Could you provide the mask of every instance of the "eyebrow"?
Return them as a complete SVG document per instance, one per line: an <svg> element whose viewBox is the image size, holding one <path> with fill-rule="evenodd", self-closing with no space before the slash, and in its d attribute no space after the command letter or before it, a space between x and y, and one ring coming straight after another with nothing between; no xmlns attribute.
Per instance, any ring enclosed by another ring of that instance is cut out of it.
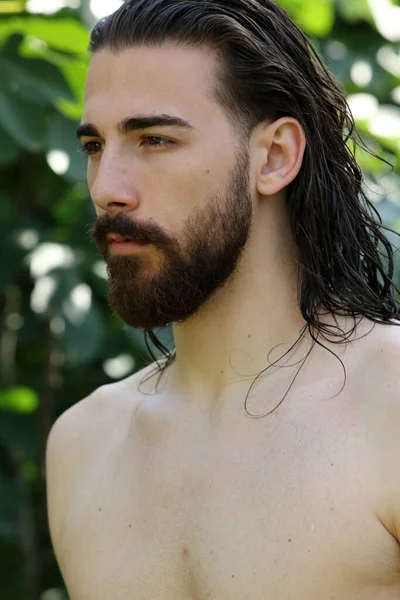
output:
<svg viewBox="0 0 400 600"><path fill-rule="evenodd" d="M117 124L116 129L120 134L125 135L133 131L146 129L157 126L160 127L175 127L186 130L192 131L196 129L188 121L176 116L165 114L155 114L150 115L140 114L133 117L126 118ZM76 134L79 140L83 136L88 136L101 137L97 128L91 123L81 123L76 129Z"/></svg>

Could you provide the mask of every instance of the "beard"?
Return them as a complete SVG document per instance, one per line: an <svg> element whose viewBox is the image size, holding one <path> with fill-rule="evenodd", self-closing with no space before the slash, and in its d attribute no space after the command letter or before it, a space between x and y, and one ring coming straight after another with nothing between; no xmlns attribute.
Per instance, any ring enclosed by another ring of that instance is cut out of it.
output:
<svg viewBox="0 0 400 600"><path fill-rule="evenodd" d="M137 224L122 211L112 218L107 214L100 217L91 229L91 236L106 262L109 281L108 301L117 315L129 326L145 330L177 323L182 323L196 314L199 310L234 274L250 233L252 218L252 204L249 186L249 158L247 150L243 148L238 155L228 191L224 194L215 194L203 209L196 208L183 227L182 242L164 232L152 224ZM109 253L109 243L106 236L111 233L152 245L154 247L144 247L130 256L114 256Z"/></svg>

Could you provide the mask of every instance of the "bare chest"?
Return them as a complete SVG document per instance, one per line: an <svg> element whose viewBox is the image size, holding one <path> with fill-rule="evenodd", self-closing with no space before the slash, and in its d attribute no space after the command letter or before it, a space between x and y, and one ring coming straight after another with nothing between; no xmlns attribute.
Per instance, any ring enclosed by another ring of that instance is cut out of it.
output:
<svg viewBox="0 0 400 600"><path fill-rule="evenodd" d="M72 493L64 531L65 564L63 570L72 600L196 600L224 598L262 600L294 600L316 598L323 600L394 600L400 593L400 556L397 544L380 522L376 512L379 501L379 468L363 427L357 426L357 414L332 412L323 419L317 414L274 413L266 419L254 420L244 418L231 421L229 434L218 435L204 427L190 427L186 421L162 429L138 427L134 434L106 443L87 468Z"/></svg>

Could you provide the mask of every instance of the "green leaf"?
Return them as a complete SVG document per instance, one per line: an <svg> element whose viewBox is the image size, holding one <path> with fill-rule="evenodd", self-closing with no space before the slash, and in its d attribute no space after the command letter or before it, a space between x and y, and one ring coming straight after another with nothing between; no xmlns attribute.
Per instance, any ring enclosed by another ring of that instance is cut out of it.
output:
<svg viewBox="0 0 400 600"><path fill-rule="evenodd" d="M391 167L378 158L375 157L364 149L361 145L357 145L355 149L355 155L357 162L364 172L375 175L385 175L391 171ZM374 140L370 137L361 136L362 138L372 153L373 152L383 158L392 164L395 162L395 158L393 154L384 151L382 147ZM352 141L348 139L347 146L353 152ZM361 129L360 122L356 121L357 127L360 133Z"/></svg>
<svg viewBox="0 0 400 600"><path fill-rule="evenodd" d="M338 11L340 15L344 20L348 22L353 23L357 22L363 19L367 20L371 20L371 13L369 9L368 0L337 0Z"/></svg>
<svg viewBox="0 0 400 600"><path fill-rule="evenodd" d="M62 114L55 113L53 117L49 134L48 139L46 144L49 151L54 150L60 150L66 152L69 158L69 167L64 176L70 183L84 182L86 178L86 170L87 162L85 158L79 150L79 146L75 131L77 123L65 118Z"/></svg>
<svg viewBox="0 0 400 600"><path fill-rule="evenodd" d="M39 423L36 414L31 414L23 415L16 413L2 410L0 413L0 441L8 447L16 451L22 452L24 458L36 459L40 454L40 436Z"/></svg>
<svg viewBox="0 0 400 600"><path fill-rule="evenodd" d="M0 514L3 516L7 516L8 519L12 519L17 517L18 513L18 492L17 488L12 481L4 476L0 469L0 487L1 491L0 498Z"/></svg>
<svg viewBox="0 0 400 600"><path fill-rule="evenodd" d="M81 24L75 20L70 18L66 18L24 17L14 17L0 21L0 38L4 41L12 34L20 33L26 35L32 36L43 41L51 47L55 49L71 53L85 53L89 42L89 31Z"/></svg>
<svg viewBox="0 0 400 600"><path fill-rule="evenodd" d="M61 114L71 120L75 121L79 121L81 117L83 110L82 105L76 104L63 100L59 100L56 104L56 107Z"/></svg>
<svg viewBox="0 0 400 600"><path fill-rule="evenodd" d="M284 8L296 23L306 34L320 37L327 36L332 30L335 20L335 0L279 0L279 4Z"/></svg>
<svg viewBox="0 0 400 600"><path fill-rule="evenodd" d="M9 133L18 144L27 149L33 151L38 151L43 147L48 127L48 117L47 112L41 107L26 101L11 93L0 90L0 126Z"/></svg>
<svg viewBox="0 0 400 600"><path fill-rule="evenodd" d="M8 166L12 164L17 160L20 155L20 149L18 145L15 141L4 129L0 128L0 167Z"/></svg>
<svg viewBox="0 0 400 600"><path fill-rule="evenodd" d="M99 354L102 343L103 333L103 325L100 314L96 303L92 302L93 303L80 324L72 322L64 307L63 308L63 314L65 321L65 331L63 337L64 348L66 352L68 361L71 365L85 364L96 358Z"/></svg>
<svg viewBox="0 0 400 600"><path fill-rule="evenodd" d="M18 66L12 63L10 59L0 56L0 79L2 82L2 89L12 94L15 94L23 99L27 100L32 103L42 105L49 105L52 103L49 99L43 92L41 88L40 83Z"/></svg>
<svg viewBox="0 0 400 600"><path fill-rule="evenodd" d="M21 475L24 481L32 483L36 482L40 477L41 474L40 469L36 463L31 460L25 460L21 466Z"/></svg>
<svg viewBox="0 0 400 600"><path fill-rule="evenodd" d="M69 87L59 69L52 64L42 59L24 59L19 57L9 58L0 56L0 76L5 88L27 99L32 102L37 102L41 104L51 104L62 98L72 101L76 101Z"/></svg>
<svg viewBox="0 0 400 600"><path fill-rule="evenodd" d="M22 44L19 51L21 56L28 59L35 58L39 58L57 67L62 74L72 94L74 101L61 98L57 100L56 105L59 111L67 117L75 121L80 120L83 110L84 92L85 82L89 61L89 55L66 55L50 49L47 45L32 48L26 40Z"/></svg>
<svg viewBox="0 0 400 600"><path fill-rule="evenodd" d="M45 60L39 59L24 59L25 65L40 84L42 91L53 101L63 98L70 101L75 102L76 100L75 96L72 92L70 87L66 81L63 75L55 65Z"/></svg>
<svg viewBox="0 0 400 600"><path fill-rule="evenodd" d="M62 317L65 329L60 339L70 365L84 364L92 360L99 355L103 336L103 324L99 308L91 295L89 305L82 305L74 294L77 288L83 284L79 269L71 267L57 267L48 272L55 282L55 288L52 292L45 310Z"/></svg>
<svg viewBox="0 0 400 600"><path fill-rule="evenodd" d="M16 517L15 522L3 518L0 522L0 531L4 531L6 535L2 535L0 541L0 562L1 566L0 593L1 600L26 600L27 596L27 590L23 575L24 571L22 567L24 561L24 557L21 547L18 520ZM19 504L16 504L15 510L18 512ZM15 528L15 533L11 538L11 533Z"/></svg>
<svg viewBox="0 0 400 600"><path fill-rule="evenodd" d="M18 413L31 413L37 411L39 404L39 400L36 392L32 389L27 387L21 386L10 388L0 392L0 409Z"/></svg>
<svg viewBox="0 0 400 600"><path fill-rule="evenodd" d="M20 272L23 259L26 256L27 250L23 249L16 244L14 230L10 230L12 226L12 221L6 220L4 222L0 222L0 260L1 264L0 275L0 293L3 293L6 287L17 278L19 272Z"/></svg>
<svg viewBox="0 0 400 600"><path fill-rule="evenodd" d="M306 33L320 37L327 36L332 30L335 20L334 0L303 0L301 13L297 15L297 21L299 25Z"/></svg>
<svg viewBox="0 0 400 600"><path fill-rule="evenodd" d="M57 103L57 108L67 117L78 122L81 118L83 110L85 82L88 66L88 60L74 60L64 61L63 65L60 67L67 82L73 92L76 99L75 104L61 98Z"/></svg>
<svg viewBox="0 0 400 600"><path fill-rule="evenodd" d="M13 228L12 220L12 216L14 212L15 194L14 189L12 189L8 186L4 185L4 178L2 181L3 185L0 185L0 252L2 245L2 236L6 235L10 231L5 228L9 226L10 223ZM2 263L2 269L0 269L0 289L1 291L2 270L4 265ZM0 130L0 139L3 133ZM7 171L10 175L10 171L8 168ZM6 172L4 168L3 173Z"/></svg>
<svg viewBox="0 0 400 600"><path fill-rule="evenodd" d="M4 56L14 56L18 55L20 47L24 40L24 36L18 32L14 34L10 35L1 49L1 54Z"/></svg>

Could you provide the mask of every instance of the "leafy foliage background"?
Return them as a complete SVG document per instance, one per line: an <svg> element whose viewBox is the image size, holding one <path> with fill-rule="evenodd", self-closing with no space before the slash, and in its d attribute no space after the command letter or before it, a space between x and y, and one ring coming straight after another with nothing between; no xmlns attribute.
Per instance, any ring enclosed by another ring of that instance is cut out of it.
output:
<svg viewBox="0 0 400 600"><path fill-rule="evenodd" d="M44 459L45 444L52 423L62 412L103 384L138 370L149 356L141 333L123 326L112 314L106 302L107 285L103 265L85 232L95 216L85 183L85 158L78 152L74 129L81 116L85 74L88 63L86 48L94 18L87 0L77 9L66 8L50 16L27 13L24 1L0 1L0 441L0 600L64 600L68 597L51 547L46 514ZM360 150L357 156L385 224L400 231L400 39L385 39L368 0L279 0L281 4L309 36L347 93L375 108L372 112L357 110L356 123L369 147L395 165L394 170ZM168 345L171 331L158 332ZM400 285L400 264L397 260L396 283Z"/></svg>

